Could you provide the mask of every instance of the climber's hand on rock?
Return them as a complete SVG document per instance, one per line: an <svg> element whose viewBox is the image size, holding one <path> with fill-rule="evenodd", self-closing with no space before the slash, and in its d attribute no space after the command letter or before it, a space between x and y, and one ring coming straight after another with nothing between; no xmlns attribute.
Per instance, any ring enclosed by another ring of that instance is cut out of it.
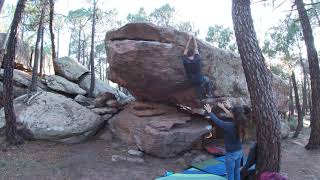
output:
<svg viewBox="0 0 320 180"><path fill-rule="evenodd" d="M227 100L223 102L224 107L229 108L231 108L230 102Z"/></svg>
<svg viewBox="0 0 320 180"><path fill-rule="evenodd" d="M225 109L225 105L224 104L219 102L217 105L219 107L223 109L224 107Z"/></svg>
<svg viewBox="0 0 320 180"><path fill-rule="evenodd" d="M212 107L208 104L205 104L204 107L205 110L209 113L213 112L212 111Z"/></svg>

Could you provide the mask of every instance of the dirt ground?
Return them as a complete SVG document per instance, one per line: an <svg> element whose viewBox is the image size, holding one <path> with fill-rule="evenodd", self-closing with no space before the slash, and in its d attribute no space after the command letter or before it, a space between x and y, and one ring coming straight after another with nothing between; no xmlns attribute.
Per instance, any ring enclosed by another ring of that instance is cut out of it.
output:
<svg viewBox="0 0 320 180"><path fill-rule="evenodd" d="M146 163L136 163L124 161L111 162L112 155L128 155L127 150L133 148L127 146L120 141L115 139L110 142L103 140L95 139L84 143L71 145L65 145L57 143L37 141L27 143L18 147L3 148L0 152L0 180L71 180L77 179L82 180L151 180L164 174L166 170L171 171L178 172L188 167L192 160L199 155L205 155L209 157L209 155L202 151L193 151L178 157L167 159L162 159L156 158L146 155L142 156ZM307 142L309 134L309 130L305 128L302 134L298 139L290 139L283 140L282 147L282 173L287 175L290 180L320 180L320 151L305 151L304 146Z"/></svg>

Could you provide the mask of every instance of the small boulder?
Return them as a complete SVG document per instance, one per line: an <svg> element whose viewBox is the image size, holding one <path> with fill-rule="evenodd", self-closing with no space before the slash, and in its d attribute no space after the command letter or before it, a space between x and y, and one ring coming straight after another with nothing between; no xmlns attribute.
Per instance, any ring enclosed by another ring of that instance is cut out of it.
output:
<svg viewBox="0 0 320 180"><path fill-rule="evenodd" d="M109 114L114 114L118 112L118 110L114 108L105 107L103 108L93 108L92 111L100 115Z"/></svg>
<svg viewBox="0 0 320 180"><path fill-rule="evenodd" d="M57 75L61 76L71 81L78 81L80 77L86 73L91 72L82 65L80 64L75 60L70 57L62 57L53 62L56 75Z"/></svg>
<svg viewBox="0 0 320 180"><path fill-rule="evenodd" d="M122 107L123 105L116 100L112 99L110 101L109 99L106 103L107 106L113 108L117 108L117 109Z"/></svg>
<svg viewBox="0 0 320 180"><path fill-rule="evenodd" d="M95 82L95 87L93 93L94 97L98 97L99 94L103 93L108 92L115 95L118 101L128 98L127 97L125 94L118 90L110 86L110 85L103 81L99 79L96 79ZM91 75L89 74L85 75L84 76L80 81L79 86L83 89L87 91L89 91L91 84Z"/></svg>
<svg viewBox="0 0 320 180"><path fill-rule="evenodd" d="M142 157L143 156L143 152L136 150L130 149L129 151L128 149L128 154L132 155L133 156Z"/></svg>
<svg viewBox="0 0 320 180"><path fill-rule="evenodd" d="M104 107L106 107L107 103L107 101L111 100L115 100L116 99L115 95L109 92L104 92L100 94L94 99L94 101L93 102L95 106L95 107L99 108Z"/></svg>
<svg viewBox="0 0 320 180"><path fill-rule="evenodd" d="M88 106L93 105L93 100L92 98L88 98L82 95L77 95L74 99L75 101L84 106Z"/></svg>
<svg viewBox="0 0 320 180"><path fill-rule="evenodd" d="M45 80L48 87L55 91L61 92L69 94L77 94L82 95L86 94L86 91L80 88L79 85L69 81L66 79L62 77L56 75L52 75L50 76L45 76Z"/></svg>
<svg viewBox="0 0 320 180"><path fill-rule="evenodd" d="M23 101L27 95L20 96L14 100L14 108L17 120L17 122L23 123L32 133L35 139L39 139L57 141L68 143L73 143L80 142L88 138L94 134L103 122L99 116L88 109L82 106L71 99L64 96L48 92L42 92L33 98L29 106ZM2 128L5 124L4 108L0 109L0 128Z"/></svg>
<svg viewBox="0 0 320 180"><path fill-rule="evenodd" d="M173 107L161 104L151 103L145 103L133 102L126 106L123 110L108 121L110 128L115 135L130 145L135 145L142 151L148 154L163 158L173 157L180 153L191 149L193 144L209 131L205 127L209 124L205 121L200 119L193 119L188 115L179 112ZM150 111L151 107L153 111L162 112L161 114L157 113L149 116L139 116L142 114L147 114L146 112Z"/></svg>

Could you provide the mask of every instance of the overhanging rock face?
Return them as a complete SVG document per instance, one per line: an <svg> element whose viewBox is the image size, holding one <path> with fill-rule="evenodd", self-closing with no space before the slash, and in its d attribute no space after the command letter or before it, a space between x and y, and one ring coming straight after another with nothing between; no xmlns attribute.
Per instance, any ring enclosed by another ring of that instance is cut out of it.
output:
<svg viewBox="0 0 320 180"><path fill-rule="evenodd" d="M164 103L180 104L194 106L196 97L194 90L188 82L185 75L183 66L180 58L183 52L186 43L188 39L188 34L173 29L160 27L151 24L141 23L128 24L117 30L107 33L106 40L108 59L110 65L109 78L113 81L128 89L137 99L142 100ZM207 75L212 81L216 88L214 92L215 97L229 99L233 104L244 105L250 105L250 100L245 77L239 55L234 53L216 48L198 40L199 49L203 62L203 73ZM289 88L287 83L276 77L273 80L273 88L277 104L279 111L285 111L287 107L287 99Z"/></svg>

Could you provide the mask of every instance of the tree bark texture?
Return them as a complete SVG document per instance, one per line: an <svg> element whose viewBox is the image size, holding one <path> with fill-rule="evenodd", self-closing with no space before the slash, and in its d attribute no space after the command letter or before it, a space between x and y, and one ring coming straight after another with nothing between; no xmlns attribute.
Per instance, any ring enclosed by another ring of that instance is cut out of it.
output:
<svg viewBox="0 0 320 180"><path fill-rule="evenodd" d="M280 168L281 139L280 138L280 120L272 92L272 85L271 87L272 79L271 73L267 68L262 52L259 46L253 24L250 6L250 0L232 0L232 15L235 34L238 47L249 91L253 110L257 118L257 141L258 151L257 168L258 172L270 171L279 172Z"/></svg>
<svg viewBox="0 0 320 180"><path fill-rule="evenodd" d="M93 9L93 21L92 26L91 43L90 59L91 71L91 81L90 85L89 94L88 92L89 97L93 97L93 93L95 86L95 72L94 59L95 51L94 53L95 43L95 37L94 39L95 33L96 17L96 5L97 1L95 0L94 0Z"/></svg>
<svg viewBox="0 0 320 180"><path fill-rule="evenodd" d="M85 55L86 50L85 52L86 47L85 42L86 36L85 38L85 33L83 33L82 49L82 65L84 65L85 67L86 61L85 57L86 53Z"/></svg>
<svg viewBox="0 0 320 180"><path fill-rule="evenodd" d="M312 104L312 109L310 114L311 116L311 132L308 144L306 145L306 149L318 149L320 146L320 73L318 57L314 42L314 38L312 33L312 29L310 23L304 4L303 0L294 0L298 11L299 17L303 32L303 35L307 49L307 53L309 64L311 84Z"/></svg>
<svg viewBox="0 0 320 180"><path fill-rule="evenodd" d="M68 48L69 46L68 53L69 58L71 55L71 48L72 36L72 32L71 32L69 41L69 45Z"/></svg>
<svg viewBox="0 0 320 180"><path fill-rule="evenodd" d="M7 50L4 56L4 77L3 84L4 82L3 93L3 97L4 107L6 126L5 132L7 141L12 144L19 144L23 142L23 139L17 134L16 121L16 117L14 112L13 101L13 74L15 58L16 51L16 47L18 36L18 28L21 21L21 18L25 8L26 0L19 0L17 5L12 23L11 30L9 35L10 39L7 45Z"/></svg>
<svg viewBox="0 0 320 180"><path fill-rule="evenodd" d="M310 78L308 78L307 81L307 88L308 102L308 108L311 116L312 103L311 94L311 86L310 88L311 84L310 86L311 82L310 84Z"/></svg>
<svg viewBox="0 0 320 180"><path fill-rule="evenodd" d="M293 137L294 138L298 137L301 130L303 126L303 118L302 114L301 107L299 100L299 96L298 91L296 80L294 72L293 71L291 77L294 90L295 97L296 111L297 109L298 119L298 124L297 126L294 134Z"/></svg>
<svg viewBox="0 0 320 180"><path fill-rule="evenodd" d="M50 11L49 14L49 26L50 32L51 42L52 56L52 60L54 63L57 57L55 47L55 38L53 26L54 16L54 0L49 0Z"/></svg>
<svg viewBox="0 0 320 180"><path fill-rule="evenodd" d="M290 86L289 97L289 113L288 120L290 121L292 116L294 115L294 106L293 93L292 89L293 91L292 80L290 77L289 82Z"/></svg>
<svg viewBox="0 0 320 180"><path fill-rule="evenodd" d="M306 114L307 110L307 75L304 64L302 58L300 58L300 62L302 67L303 73L303 79L302 94L302 100L303 98L302 107L302 116L303 118Z"/></svg>
<svg viewBox="0 0 320 180"><path fill-rule="evenodd" d="M59 54L60 42L60 29L58 29L58 33L57 42L57 48L56 55L57 53L56 58L59 58Z"/></svg>
<svg viewBox="0 0 320 180"><path fill-rule="evenodd" d="M77 58L79 63L80 63L81 51L81 30L82 32L81 27L79 27L78 39L78 43Z"/></svg>
<svg viewBox="0 0 320 180"><path fill-rule="evenodd" d="M44 62L44 57L45 59L44 54L44 48L43 50L44 46L43 48L44 44L44 28L42 25L41 40L40 55L40 76L44 75L43 74Z"/></svg>
<svg viewBox="0 0 320 180"><path fill-rule="evenodd" d="M38 29L36 42L35 49L35 55L33 68L32 75L32 82L30 90L32 92L37 92L37 83L38 75L39 57L39 45L40 39L42 35L43 20L45 11L45 4L43 4L42 7L40 19Z"/></svg>

